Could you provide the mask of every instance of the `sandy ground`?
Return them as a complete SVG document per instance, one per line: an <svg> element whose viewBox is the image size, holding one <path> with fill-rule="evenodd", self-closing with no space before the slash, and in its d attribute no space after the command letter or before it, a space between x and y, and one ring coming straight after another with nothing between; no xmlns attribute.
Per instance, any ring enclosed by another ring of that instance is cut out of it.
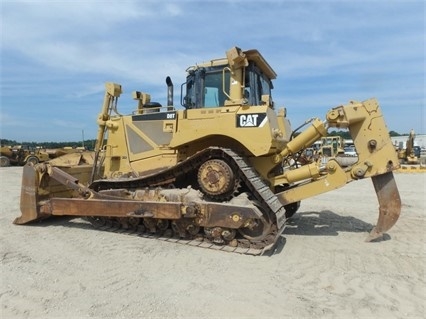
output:
<svg viewBox="0 0 426 319"><path fill-rule="evenodd" d="M59 218L29 226L12 226L13 219L19 215L20 180L22 168L0 168L1 190L0 240L1 246L1 318L336 318L425 318L426 289L425 280L425 196L426 174L395 174L403 202L401 220L388 232L387 240L377 243L365 243L364 240L378 217L378 206L371 180L355 182L333 192L304 201L299 212L284 232L282 243L275 255L256 257L220 252L137 237L124 234L110 233L94 230L82 219Z"/></svg>

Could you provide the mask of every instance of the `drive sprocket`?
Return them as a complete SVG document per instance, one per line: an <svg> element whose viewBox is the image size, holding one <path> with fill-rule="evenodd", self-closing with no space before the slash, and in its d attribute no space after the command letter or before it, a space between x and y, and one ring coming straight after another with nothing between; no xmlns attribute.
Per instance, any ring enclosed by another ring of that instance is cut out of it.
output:
<svg viewBox="0 0 426 319"><path fill-rule="evenodd" d="M237 184L237 180L232 169L224 160L218 159L210 159L205 162L199 167L198 172L198 183L200 187L204 194L213 199L220 200L225 200L231 198L235 190Z"/></svg>

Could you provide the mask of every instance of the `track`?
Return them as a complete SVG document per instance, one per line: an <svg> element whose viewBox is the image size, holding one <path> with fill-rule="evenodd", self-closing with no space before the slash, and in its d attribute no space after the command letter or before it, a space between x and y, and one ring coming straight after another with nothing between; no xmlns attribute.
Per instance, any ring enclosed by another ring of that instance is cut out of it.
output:
<svg viewBox="0 0 426 319"><path fill-rule="evenodd" d="M245 159L229 149L217 148L209 148L202 151L173 167L152 175L131 179L109 180L98 180L91 184L90 188L98 192L103 190L118 189L136 190L150 187L183 188L188 186L187 181L194 180L193 176L201 164L210 159L222 159L231 165L233 171L239 178L238 190L234 195L243 191L247 192L252 196L251 200L257 203L263 213L264 220L272 224L267 233L255 238L236 238L219 242L210 237L208 233L200 231L195 234L185 234L184 239L169 226L166 228L158 227L154 229L150 228L138 219L137 224L127 218L88 218L95 228L108 231L123 232L149 238L153 238L176 243L250 255L259 255L274 248L276 242L285 227L285 209L267 185L261 180L256 172Z"/></svg>
<svg viewBox="0 0 426 319"><path fill-rule="evenodd" d="M105 223L103 225L99 225L99 219L95 220L88 218L89 222L93 225L95 229L118 233L124 233L130 235L159 240L180 244L210 249L249 255L261 255L273 249L278 238L282 234L275 231L270 233L262 242L251 242L246 239L237 239L236 243L230 244L217 244L210 240L200 232L199 234L186 238L180 238L174 235L172 230L168 229L164 231L159 231L155 233L150 233L143 225L139 225L136 227L127 228L126 226L115 219L105 219ZM238 246L232 246L236 244Z"/></svg>

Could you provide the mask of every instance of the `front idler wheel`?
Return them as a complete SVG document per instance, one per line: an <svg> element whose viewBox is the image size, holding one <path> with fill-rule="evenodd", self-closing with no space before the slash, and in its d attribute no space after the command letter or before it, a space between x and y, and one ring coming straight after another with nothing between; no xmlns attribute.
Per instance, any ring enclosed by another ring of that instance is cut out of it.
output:
<svg viewBox="0 0 426 319"><path fill-rule="evenodd" d="M260 219L256 219L251 221L250 221L248 225L246 227L238 229L239 233L245 238L251 240L255 240L255 241L263 239L270 231L271 227L270 223L268 223L265 221Z"/></svg>
<svg viewBox="0 0 426 319"><path fill-rule="evenodd" d="M263 216L257 219L251 219L245 224L243 228L239 228L238 231L244 238L255 241L259 241L265 238L271 231L272 225L266 213L264 213ZM259 210L263 212L263 209L261 205L258 201L253 201L253 203Z"/></svg>

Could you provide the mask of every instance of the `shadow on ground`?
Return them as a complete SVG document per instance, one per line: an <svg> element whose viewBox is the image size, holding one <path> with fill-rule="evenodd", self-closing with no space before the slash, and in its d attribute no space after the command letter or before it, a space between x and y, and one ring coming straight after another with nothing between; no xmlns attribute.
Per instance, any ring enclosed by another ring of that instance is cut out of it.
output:
<svg viewBox="0 0 426 319"><path fill-rule="evenodd" d="M280 238L276 243L274 250L265 254L267 256L272 256L281 253L286 244L286 235L305 236L337 236L342 232L347 232L364 233L367 235L373 229L374 225L370 224L351 216L342 216L327 210L326 211L316 212L304 212L298 213L288 220L286 227ZM388 234L382 234L384 235L375 241L382 241L392 239Z"/></svg>
<svg viewBox="0 0 426 319"><path fill-rule="evenodd" d="M283 250L286 243L285 235L316 236L338 236L340 232L360 232L369 233L373 227L373 225L351 216L341 216L329 210L318 212L302 212L295 214L292 218L287 221L286 227L283 233L279 238L271 251L265 253L266 256L271 256L279 253ZM31 223L27 226L46 227L51 227L78 228L93 231L97 231L89 222L82 218L65 216L55 216L55 217ZM380 241L390 239L390 235L384 234Z"/></svg>
<svg viewBox="0 0 426 319"><path fill-rule="evenodd" d="M283 235L332 236L337 236L341 232L369 232L373 227L373 225L351 216L342 216L327 210L326 211L316 212L304 212L298 213L288 220L286 229L284 230Z"/></svg>

